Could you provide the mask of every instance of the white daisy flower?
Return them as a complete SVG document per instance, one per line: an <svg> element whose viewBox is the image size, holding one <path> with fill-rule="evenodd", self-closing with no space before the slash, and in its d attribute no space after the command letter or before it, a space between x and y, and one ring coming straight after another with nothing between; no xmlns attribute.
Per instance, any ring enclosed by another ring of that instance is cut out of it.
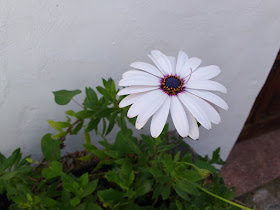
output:
<svg viewBox="0 0 280 210"><path fill-rule="evenodd" d="M201 59L195 57L189 58L185 52L180 51L178 56L177 63L175 57L167 56L159 51L155 50L148 57L155 63L156 67L150 64L141 62L136 62L129 65L135 69L127 71L123 74L122 78L119 82L119 86L125 86L125 88L119 91L117 95L128 95L119 104L120 108L132 105L128 112L128 117L132 118L137 116L135 128L140 129L146 124L150 117L152 117L150 129L152 137L157 138L162 131L167 120L170 111L172 119L176 129L180 136L184 137L188 136L195 140L199 138L199 131L197 121L207 129L211 129L211 123L218 124L221 120L219 114L212 105L213 104L227 110L228 106L224 100L209 91L218 91L223 93L227 92L226 88L219 83L210 80L218 75L221 71L219 67L214 65L199 67L201 63Z"/></svg>

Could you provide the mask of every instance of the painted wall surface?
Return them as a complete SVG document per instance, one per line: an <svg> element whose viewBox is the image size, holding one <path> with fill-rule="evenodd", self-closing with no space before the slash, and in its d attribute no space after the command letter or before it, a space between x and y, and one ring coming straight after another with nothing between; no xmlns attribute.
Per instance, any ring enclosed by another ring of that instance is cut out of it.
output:
<svg viewBox="0 0 280 210"><path fill-rule="evenodd" d="M213 125L213 130L207 131L202 127L200 141L193 142L189 140L192 146L201 154L209 153L218 146L222 147L222 154L225 159L236 140L257 95L264 83L274 60L280 44L280 0L245 0L224 1L218 0L180 0L176 1L154 0L95 1L91 0L78 1L70 0L30 0L26 1L12 0L0 0L0 152L8 154L17 147L22 147L25 154L31 153L36 157L40 156L40 139L46 132L52 132L47 123L47 119L64 120L64 111L71 109L78 110L77 104L71 104L67 107L55 105L53 98L52 91L62 89L82 89L86 86L94 87L101 84L101 78L113 77L116 81L120 79L123 72L129 69L129 64L135 61L141 61L150 62L146 54L156 48L169 55L176 55L181 48L190 55L202 58L204 65L216 64L221 67L222 73L216 80L228 87L228 94L222 96L230 106L229 112L221 110L222 121L220 125ZM78 150L83 138L69 138L67 142L69 151ZM148 124L143 132L149 132ZM78 96L77 101L82 100L82 96Z"/></svg>

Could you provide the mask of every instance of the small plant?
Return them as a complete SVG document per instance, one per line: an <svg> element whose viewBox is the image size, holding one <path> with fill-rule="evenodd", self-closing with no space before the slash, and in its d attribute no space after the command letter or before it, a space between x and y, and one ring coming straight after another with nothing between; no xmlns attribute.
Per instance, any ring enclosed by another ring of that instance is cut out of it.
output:
<svg viewBox="0 0 280 210"><path fill-rule="evenodd" d="M66 120L57 122L49 119L48 124L57 132L53 134L46 134L41 141L41 147L44 158L38 163L29 156L22 158L20 149L15 150L11 156L7 158L0 154L0 195L6 195L10 203L9 209L86 209L129 209L190 209L194 210L205 209L209 210L216 209L250 209L232 201L234 194L234 189L228 189L224 184L222 179L218 174L218 170L211 164L224 164L219 155L219 149L215 150L211 158L194 155L180 137L169 134L167 124L160 135L156 139L143 134L139 139L135 137L128 123L135 124L135 118L127 118L128 108L119 109L119 103L124 97L117 97L118 92L112 79L103 80L103 87L99 86L96 88L100 95L100 98L92 88L85 88L85 99L82 104L82 110L77 112L70 110L66 111ZM62 156L61 152L65 147L65 140L68 135L76 135L83 132L85 150ZM54 93L56 103L60 105L67 105L81 90L72 91L61 90ZM109 143L107 136L113 129L118 131L113 144ZM98 139L103 148L98 148L90 142L93 137Z"/></svg>

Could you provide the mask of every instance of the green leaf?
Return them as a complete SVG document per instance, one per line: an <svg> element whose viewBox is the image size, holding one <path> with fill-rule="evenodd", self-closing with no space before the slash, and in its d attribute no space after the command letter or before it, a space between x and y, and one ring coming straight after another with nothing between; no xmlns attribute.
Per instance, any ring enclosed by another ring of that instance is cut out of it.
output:
<svg viewBox="0 0 280 210"><path fill-rule="evenodd" d="M182 176L185 178L183 179L186 179L190 181L198 181L204 178L203 177L198 171L192 170L188 170L184 172Z"/></svg>
<svg viewBox="0 0 280 210"><path fill-rule="evenodd" d="M85 144L90 144L91 143L91 139L89 133L85 131L87 130L84 130L84 134Z"/></svg>
<svg viewBox="0 0 280 210"><path fill-rule="evenodd" d="M182 198L187 201L190 200L188 193L182 190L177 186L174 184L172 184L172 186L176 193Z"/></svg>
<svg viewBox="0 0 280 210"><path fill-rule="evenodd" d="M60 150L59 145L60 147L60 141L51 138L51 134L47 134L42 138L41 143L41 149L44 156L47 161L51 159L52 157L52 160L58 160L60 157Z"/></svg>
<svg viewBox="0 0 280 210"><path fill-rule="evenodd" d="M87 185L89 180L88 173L83 174L80 178L81 185L84 189Z"/></svg>
<svg viewBox="0 0 280 210"><path fill-rule="evenodd" d="M98 125L101 119L102 118L95 118L91 119L86 129L86 132L89 132L94 129L97 130Z"/></svg>
<svg viewBox="0 0 280 210"><path fill-rule="evenodd" d="M178 209L179 210L183 210L183 206L179 200L176 200L176 205Z"/></svg>
<svg viewBox="0 0 280 210"><path fill-rule="evenodd" d="M109 126L108 127L105 135L109 134L112 130L115 124L115 120L118 113L119 112L114 112L110 118L109 121Z"/></svg>
<svg viewBox="0 0 280 210"><path fill-rule="evenodd" d="M11 169L13 165L18 163L21 158L21 155L20 148L16 148L18 149L14 150L10 157L9 156L6 160L4 156L1 156L1 158L3 162L2 167L0 164L0 173L4 171L6 169Z"/></svg>
<svg viewBox="0 0 280 210"><path fill-rule="evenodd" d="M62 171L62 166L60 162L56 161L53 161L49 164L51 165L47 168L44 168L42 171L42 176L47 179L50 179L55 177L60 176L60 175Z"/></svg>
<svg viewBox="0 0 280 210"><path fill-rule="evenodd" d="M106 204L112 206L120 202L122 198L123 194L123 193L118 191L111 188L106 190L101 190L97 192L97 194L100 200L103 204Z"/></svg>
<svg viewBox="0 0 280 210"><path fill-rule="evenodd" d="M209 170L211 173L216 173L217 171L217 169L209 163L205 161L199 160L195 160L194 163L198 168L205 169Z"/></svg>
<svg viewBox="0 0 280 210"><path fill-rule="evenodd" d="M146 146L153 150L153 146L155 145L155 141L151 139L151 138L147 136L142 134L141 137L142 141L146 144Z"/></svg>
<svg viewBox="0 0 280 210"><path fill-rule="evenodd" d="M74 198L70 200L70 204L75 207L76 206L81 202L79 198L77 197Z"/></svg>
<svg viewBox="0 0 280 210"><path fill-rule="evenodd" d="M169 198L170 193L171 183L168 183L167 185L166 183L161 193L162 199L165 200Z"/></svg>
<svg viewBox="0 0 280 210"><path fill-rule="evenodd" d="M151 191L153 186L154 181L152 180L144 180L141 184L141 186L136 189L136 195L139 196L143 195Z"/></svg>
<svg viewBox="0 0 280 210"><path fill-rule="evenodd" d="M70 116L75 117L76 117L75 114L76 113L72 110L69 110L64 113Z"/></svg>
<svg viewBox="0 0 280 210"><path fill-rule="evenodd" d="M98 101L98 98L96 93L92 88L88 87L86 89L86 95L88 100L93 101Z"/></svg>
<svg viewBox="0 0 280 210"><path fill-rule="evenodd" d="M161 193L164 187L164 184L160 183L158 184L157 185L154 190L153 192L152 199L156 199Z"/></svg>
<svg viewBox="0 0 280 210"><path fill-rule="evenodd" d="M50 120L48 120L48 122L49 126L53 128L58 131L62 132L63 130L61 129L66 128L67 128L71 126L71 124L66 122L57 122Z"/></svg>
<svg viewBox="0 0 280 210"><path fill-rule="evenodd" d="M96 190L98 182L98 179L96 179L90 182L84 187L84 191L81 195L81 198L86 197L91 194Z"/></svg>
<svg viewBox="0 0 280 210"><path fill-rule="evenodd" d="M125 184L128 191L128 188L133 181L134 179L134 172L132 166L133 165L129 162L127 161L122 165L121 170L121 176L122 180L126 183Z"/></svg>
<svg viewBox="0 0 280 210"><path fill-rule="evenodd" d="M60 105L65 105L69 103L73 97L81 93L81 91L79 90L67 91L69 90L62 90L58 91L54 91L53 93L55 97L55 102Z"/></svg>
<svg viewBox="0 0 280 210"><path fill-rule="evenodd" d="M80 111L76 113L76 117L80 119L90 118L96 113L93 111L87 110L83 110L81 111Z"/></svg>
<svg viewBox="0 0 280 210"><path fill-rule="evenodd" d="M81 129L83 127L84 121L85 120L83 120L79 122L72 131L71 134L74 135L78 133Z"/></svg>
<svg viewBox="0 0 280 210"><path fill-rule="evenodd" d="M199 191L197 189L194 185L187 181L183 180L176 180L176 185L182 190L190 194L195 195L200 195Z"/></svg>

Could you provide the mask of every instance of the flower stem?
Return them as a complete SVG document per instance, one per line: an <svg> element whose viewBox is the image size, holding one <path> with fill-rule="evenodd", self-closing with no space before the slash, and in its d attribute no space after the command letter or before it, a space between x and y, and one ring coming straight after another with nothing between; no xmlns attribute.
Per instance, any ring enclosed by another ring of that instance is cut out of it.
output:
<svg viewBox="0 0 280 210"><path fill-rule="evenodd" d="M199 185L195 183L191 182L194 185L201 190L210 195L223 201L230 204L240 208L242 209L249 210L254 210L249 208L236 203L221 197L207 190Z"/></svg>

